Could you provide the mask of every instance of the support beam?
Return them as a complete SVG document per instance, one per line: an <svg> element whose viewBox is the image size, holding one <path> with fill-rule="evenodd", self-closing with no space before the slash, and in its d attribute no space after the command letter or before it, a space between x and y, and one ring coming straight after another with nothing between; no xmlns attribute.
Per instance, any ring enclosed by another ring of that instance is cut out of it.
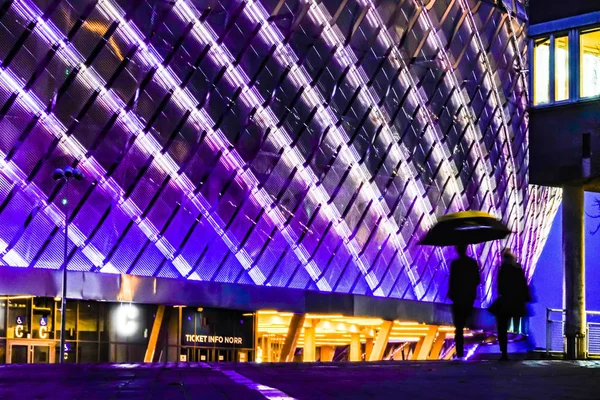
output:
<svg viewBox="0 0 600 400"><path fill-rule="evenodd" d="M323 362L332 362L335 354L335 346L321 346L320 349L320 361Z"/></svg>
<svg viewBox="0 0 600 400"><path fill-rule="evenodd" d="M286 338L282 349L280 355L279 362L292 362L293 360L296 348L304 323L306 314L294 314L291 319Z"/></svg>
<svg viewBox="0 0 600 400"><path fill-rule="evenodd" d="M153 361L157 343L165 311L165 305L159 305L157 309L156 315L153 323L151 332L144 358L144 362L151 362Z"/></svg>
<svg viewBox="0 0 600 400"><path fill-rule="evenodd" d="M456 349L455 345L452 345L452 347L448 349L443 358L445 360L451 360L456 353Z"/></svg>
<svg viewBox="0 0 600 400"><path fill-rule="evenodd" d="M361 347L360 334L358 333L352 333L351 336L350 348L349 357L349 361L354 362L358 362L362 360L361 353Z"/></svg>
<svg viewBox="0 0 600 400"><path fill-rule="evenodd" d="M365 350L365 360L369 360L372 353L374 342L373 338L368 337L367 339L366 337Z"/></svg>
<svg viewBox="0 0 600 400"><path fill-rule="evenodd" d="M417 358L420 352L422 347L425 340L425 337L421 337L417 343L416 344L415 350L413 352L411 356L411 360L416 360L419 358Z"/></svg>
<svg viewBox="0 0 600 400"><path fill-rule="evenodd" d="M563 300L566 313L565 327L566 345L566 359L586 359L585 341L586 327L585 300L585 259L584 236L584 189L579 186L564 186L563 191L563 236L562 240L563 256L564 295Z"/></svg>
<svg viewBox="0 0 600 400"><path fill-rule="evenodd" d="M315 339L316 324L317 320L311 319L306 323L304 325L304 345L302 355L303 353L303 362L316 362L316 337Z"/></svg>
<svg viewBox="0 0 600 400"><path fill-rule="evenodd" d="M429 358L430 359L434 359L436 360L440 358L440 355L445 342L446 337L447 333L445 332L438 332L435 340L433 344Z"/></svg>
<svg viewBox="0 0 600 400"><path fill-rule="evenodd" d="M389 338L392 328L394 321L384 321L381 325L371 353L368 361L378 361L382 360L384 353L388 343Z"/></svg>
<svg viewBox="0 0 600 400"><path fill-rule="evenodd" d="M405 344L402 350L402 360L408 360L409 358L410 353L411 349L411 346Z"/></svg>
<svg viewBox="0 0 600 400"><path fill-rule="evenodd" d="M416 360L427 360L431 351L434 342L438 331L438 327L433 325L428 327L429 329L425 337L423 338L423 342L419 350L416 355Z"/></svg>

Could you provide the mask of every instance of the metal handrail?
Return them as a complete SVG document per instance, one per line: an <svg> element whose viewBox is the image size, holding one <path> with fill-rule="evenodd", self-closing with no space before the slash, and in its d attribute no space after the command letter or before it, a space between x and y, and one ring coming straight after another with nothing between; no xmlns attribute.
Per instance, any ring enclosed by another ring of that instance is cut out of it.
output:
<svg viewBox="0 0 600 400"><path fill-rule="evenodd" d="M551 333L549 327L549 323L557 322L564 323L564 315L566 311L565 309L546 308L546 354L550 353L552 344L552 340ZM600 326L600 322L586 322L586 353L589 348L589 325L597 326L596 325ZM585 311L586 316L600 316L600 311ZM551 313L561 313L561 319L551 319Z"/></svg>
<svg viewBox="0 0 600 400"><path fill-rule="evenodd" d="M586 327L586 349L588 354L598 355L596 354L598 353L592 353L590 350L590 338L591 340L590 331L590 327L595 326L600 327L600 322L587 322Z"/></svg>

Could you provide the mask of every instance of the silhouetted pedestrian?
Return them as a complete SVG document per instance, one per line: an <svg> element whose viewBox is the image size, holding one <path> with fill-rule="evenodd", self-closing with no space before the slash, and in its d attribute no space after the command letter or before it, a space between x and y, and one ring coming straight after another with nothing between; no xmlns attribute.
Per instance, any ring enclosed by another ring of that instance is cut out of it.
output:
<svg viewBox="0 0 600 400"><path fill-rule="evenodd" d="M448 296L453 302L452 306L453 320L455 328L455 340L457 357L461 358L464 357L464 329L473 311L473 307L477 294L477 288L480 283L479 267L476 261L467 255L467 245L458 245L456 247L459 257L451 263L450 274L449 291Z"/></svg>
<svg viewBox="0 0 600 400"><path fill-rule="evenodd" d="M521 266L517 261L515 256L509 249L505 249L502 253L502 262L499 268L497 276L497 290L498 296L488 310L495 315L497 324L498 338L501 354L500 360L508 360L508 354L507 349L509 324L511 319L518 319L527 315L527 303L531 301L531 296L525 275Z"/></svg>

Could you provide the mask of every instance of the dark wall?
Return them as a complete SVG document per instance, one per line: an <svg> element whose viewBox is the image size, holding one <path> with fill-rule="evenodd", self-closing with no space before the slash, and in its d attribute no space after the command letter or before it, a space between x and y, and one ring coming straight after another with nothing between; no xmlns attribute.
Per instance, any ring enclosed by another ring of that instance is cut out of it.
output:
<svg viewBox="0 0 600 400"><path fill-rule="evenodd" d="M589 102L530 110L530 183L543 185L558 186L568 183L575 183L583 179L582 162L583 134L589 133L590 137L591 159L591 177L600 177L600 101Z"/></svg>
<svg viewBox="0 0 600 400"><path fill-rule="evenodd" d="M530 24L535 24L560 19L593 12L600 11L600 1L596 0L571 0L567 1L563 0L530 0L529 5L529 18Z"/></svg>

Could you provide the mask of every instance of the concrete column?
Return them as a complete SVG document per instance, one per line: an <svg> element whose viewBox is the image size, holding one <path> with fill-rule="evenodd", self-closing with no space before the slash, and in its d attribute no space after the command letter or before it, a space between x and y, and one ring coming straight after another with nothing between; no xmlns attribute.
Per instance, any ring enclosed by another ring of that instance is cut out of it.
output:
<svg viewBox="0 0 600 400"><path fill-rule="evenodd" d="M368 338L370 337L366 338L365 349L365 360L369 360L372 353L374 341L373 338Z"/></svg>
<svg viewBox="0 0 600 400"><path fill-rule="evenodd" d="M262 347L263 361L266 362L272 362L272 350L271 341L270 337L266 335L262 337Z"/></svg>
<svg viewBox="0 0 600 400"><path fill-rule="evenodd" d="M320 361L323 362L332 362L335 354L335 346L321 346L320 349Z"/></svg>
<svg viewBox="0 0 600 400"><path fill-rule="evenodd" d="M315 320L309 320L304 326L304 339L303 358L303 362L316 362L316 342L315 333L316 327Z"/></svg>
<svg viewBox="0 0 600 400"><path fill-rule="evenodd" d="M585 257L584 234L584 191L582 187L566 186L563 189L563 227L563 236L562 240L563 256L564 295L563 300L566 313L565 329L566 343L566 359L582 359L586 358L585 340L586 328L585 299Z"/></svg>
<svg viewBox="0 0 600 400"><path fill-rule="evenodd" d="M305 319L306 314L294 314L291 319L286 338L282 349L280 355L280 362L293 362L295 352Z"/></svg>
<svg viewBox="0 0 600 400"><path fill-rule="evenodd" d="M360 334L358 333L352 333L351 335L351 339L349 357L349 361L353 362L357 362L361 361L361 347Z"/></svg>
<svg viewBox="0 0 600 400"><path fill-rule="evenodd" d="M388 344L389 337L394 323L394 321L389 321L385 320L381 325L374 344L373 349L368 360L371 361L378 361L382 360L385 350Z"/></svg>

